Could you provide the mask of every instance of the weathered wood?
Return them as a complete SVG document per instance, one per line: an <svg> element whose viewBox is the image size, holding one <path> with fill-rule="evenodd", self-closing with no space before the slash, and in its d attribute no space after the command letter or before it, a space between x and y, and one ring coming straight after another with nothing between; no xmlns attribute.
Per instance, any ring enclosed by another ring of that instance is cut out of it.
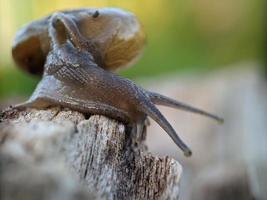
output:
<svg viewBox="0 0 267 200"><path fill-rule="evenodd" d="M179 194L179 185L182 169L178 162L168 157L162 158L155 157L148 153L144 143L146 135L145 127L141 133L136 133L122 124L103 116L94 115L87 119L83 114L73 111L56 107L45 110L28 109L24 111L18 111L12 108L1 115L0 144L1 162L0 160L1 171L0 182L2 186L1 194L4 199L23 199L24 196L30 197L25 199L67 199L177 199Z"/></svg>

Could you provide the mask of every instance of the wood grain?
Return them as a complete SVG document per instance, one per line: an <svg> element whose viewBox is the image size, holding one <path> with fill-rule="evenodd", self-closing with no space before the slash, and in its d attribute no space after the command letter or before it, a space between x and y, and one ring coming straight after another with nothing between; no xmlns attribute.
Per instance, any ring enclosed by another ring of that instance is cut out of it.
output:
<svg viewBox="0 0 267 200"><path fill-rule="evenodd" d="M104 116L94 115L88 117L78 112L56 107L43 110L28 109L20 111L10 108L1 114L0 135L1 174L0 178L1 188L1 198L6 199L119 199L178 199L179 193L179 185L182 169L178 162L168 157L161 158L153 156L148 152L145 144L146 132L145 124L142 132L136 134L131 128Z"/></svg>

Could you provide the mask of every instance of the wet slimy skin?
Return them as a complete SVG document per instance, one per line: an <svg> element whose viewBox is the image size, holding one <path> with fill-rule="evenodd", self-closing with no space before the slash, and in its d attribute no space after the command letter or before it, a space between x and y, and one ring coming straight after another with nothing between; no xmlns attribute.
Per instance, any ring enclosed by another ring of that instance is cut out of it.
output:
<svg viewBox="0 0 267 200"><path fill-rule="evenodd" d="M179 137L172 127L155 105L163 105L196 113L212 118L222 123L222 119L214 115L156 93L148 91L138 86L130 80L119 76L114 72L115 70L129 65L135 61L142 51L145 41L141 25L133 14L119 9L109 8L103 9L85 9L72 11L58 12L50 16L26 26L18 35L15 43L13 47L13 55L15 60L23 69L36 74L41 73L42 78L30 99L17 107L27 107L44 108L49 106L58 105L70 108L84 113L105 115L123 122L124 123L136 124L141 123L148 115L157 122L169 135L178 147L179 146L186 156L190 156L192 152ZM30 49L31 45L35 48Z"/></svg>

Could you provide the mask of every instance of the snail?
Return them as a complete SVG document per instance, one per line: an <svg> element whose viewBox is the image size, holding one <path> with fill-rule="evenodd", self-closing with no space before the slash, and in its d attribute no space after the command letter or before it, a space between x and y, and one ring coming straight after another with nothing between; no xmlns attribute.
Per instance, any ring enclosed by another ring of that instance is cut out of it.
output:
<svg viewBox="0 0 267 200"><path fill-rule="evenodd" d="M120 121L126 124L137 124L141 122L149 116L159 124L169 135L175 143L183 151L185 156L189 156L193 153L180 138L170 124L157 108L155 105L162 105L197 113L214 119L221 122L221 118L209 113L172 99L157 93L151 92L138 86L130 80L117 75L115 71L133 64L141 54L143 50L145 42L145 35L142 27L133 13L116 8L103 8L101 9L85 9L57 12L49 16L25 26L16 36L12 51L13 57L17 64L24 70L34 74L42 74L42 78L29 100L17 106L18 108L25 107L43 108L54 105L58 105L70 108L84 113L95 114L102 114Z"/></svg>

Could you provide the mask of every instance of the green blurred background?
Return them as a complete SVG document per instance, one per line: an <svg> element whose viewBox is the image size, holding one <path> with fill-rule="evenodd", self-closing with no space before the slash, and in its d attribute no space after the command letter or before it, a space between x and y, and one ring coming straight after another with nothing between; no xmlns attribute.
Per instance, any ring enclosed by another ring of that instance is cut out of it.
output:
<svg viewBox="0 0 267 200"><path fill-rule="evenodd" d="M139 17L144 27L147 34L147 46L143 56L135 66L122 72L122 75L134 79L141 77L148 77L159 76L170 73L178 73L182 74L191 73L205 73L243 61L252 61L261 62L263 57L263 49L265 17L264 14L265 4L264 0L150 0L55 0L51 1L23 0L0 0L0 99L30 95L36 84L38 79L22 72L15 67L10 53L12 44L16 31L25 24L49 14L57 10L85 7L101 7L108 6L124 8L133 12Z"/></svg>

